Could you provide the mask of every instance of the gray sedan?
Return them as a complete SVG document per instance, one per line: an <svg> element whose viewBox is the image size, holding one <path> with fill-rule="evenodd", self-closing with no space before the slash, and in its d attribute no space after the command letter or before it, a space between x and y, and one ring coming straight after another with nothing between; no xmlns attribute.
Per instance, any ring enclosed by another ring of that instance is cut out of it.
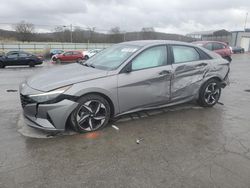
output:
<svg viewBox="0 0 250 188"><path fill-rule="evenodd" d="M223 88L228 84L229 63L218 55L201 47L191 44L173 41L132 41L118 44L104 50L83 63L78 63L57 67L30 78L20 85L20 94L24 117L28 125L37 128L50 131L63 131L68 124L75 130L79 132L86 132L98 130L108 124L110 119L129 113L137 111L164 107L183 103L194 100L203 107L211 107L217 103L221 94L221 88Z"/></svg>

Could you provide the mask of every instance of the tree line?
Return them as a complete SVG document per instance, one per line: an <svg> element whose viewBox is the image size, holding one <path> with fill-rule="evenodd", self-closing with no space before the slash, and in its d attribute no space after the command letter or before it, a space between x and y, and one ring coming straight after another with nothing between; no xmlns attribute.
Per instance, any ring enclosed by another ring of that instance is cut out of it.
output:
<svg viewBox="0 0 250 188"><path fill-rule="evenodd" d="M88 43L117 43L125 41L138 40L154 40L158 39L167 40L175 40L189 42L193 41L193 39L182 35L175 34L171 34L156 32L153 27L146 27L142 28L140 32L127 32L123 31L117 26L112 28L105 33L103 33L96 31L95 27L86 29L82 29L81 27L74 26L68 27L70 26L58 26L54 28L52 32L44 33L39 33L35 32L35 25L24 21L21 21L13 26L14 31L8 31L0 30L0 41L9 37L12 40L16 40L24 42L59 42Z"/></svg>

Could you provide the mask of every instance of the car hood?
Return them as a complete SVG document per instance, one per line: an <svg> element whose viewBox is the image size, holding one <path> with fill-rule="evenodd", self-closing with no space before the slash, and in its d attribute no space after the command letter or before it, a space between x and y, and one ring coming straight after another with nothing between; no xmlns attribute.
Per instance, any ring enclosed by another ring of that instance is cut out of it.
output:
<svg viewBox="0 0 250 188"><path fill-rule="evenodd" d="M41 91L45 92L59 88L64 86L73 84L86 81L95 79L107 76L109 72L85 66L75 63L73 64L65 65L58 67L53 68L49 70L46 70L32 77L31 77L27 80L27 84L32 88Z"/></svg>

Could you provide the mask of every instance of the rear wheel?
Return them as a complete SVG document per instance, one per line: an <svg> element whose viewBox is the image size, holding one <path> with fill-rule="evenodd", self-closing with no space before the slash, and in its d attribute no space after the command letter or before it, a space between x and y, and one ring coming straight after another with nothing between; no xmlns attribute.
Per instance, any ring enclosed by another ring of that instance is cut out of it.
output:
<svg viewBox="0 0 250 188"><path fill-rule="evenodd" d="M31 61L30 63L29 61L29 67L35 67L35 62Z"/></svg>
<svg viewBox="0 0 250 188"><path fill-rule="evenodd" d="M79 57L76 62L78 62L78 63L82 61L81 57L80 59Z"/></svg>
<svg viewBox="0 0 250 188"><path fill-rule="evenodd" d="M79 103L78 107L74 110L70 117L70 123L72 128L76 131L82 133L90 132L98 130L102 128L106 125L108 124L110 117L110 106L106 99L98 95L92 94L94 95L88 95L84 96L78 101Z"/></svg>
<svg viewBox="0 0 250 188"><path fill-rule="evenodd" d="M198 102L201 106L206 107L211 107L215 105L219 100L221 94L221 90L220 83L218 80L214 79L211 79L204 83L200 90Z"/></svg>

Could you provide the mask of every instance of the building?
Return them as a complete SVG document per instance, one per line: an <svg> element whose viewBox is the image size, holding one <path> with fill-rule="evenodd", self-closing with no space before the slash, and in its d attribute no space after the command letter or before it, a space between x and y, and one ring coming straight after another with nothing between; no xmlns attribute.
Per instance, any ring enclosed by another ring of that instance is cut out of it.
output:
<svg viewBox="0 0 250 188"><path fill-rule="evenodd" d="M245 51L250 51L250 31L248 30L244 31L233 31L231 32L232 34L231 46L237 46L241 47L245 49Z"/></svg>
<svg viewBox="0 0 250 188"><path fill-rule="evenodd" d="M205 31L198 32L194 32L186 35L186 36L191 37L197 40L210 41L221 41L230 43L232 34L228 31L223 29L221 30Z"/></svg>

